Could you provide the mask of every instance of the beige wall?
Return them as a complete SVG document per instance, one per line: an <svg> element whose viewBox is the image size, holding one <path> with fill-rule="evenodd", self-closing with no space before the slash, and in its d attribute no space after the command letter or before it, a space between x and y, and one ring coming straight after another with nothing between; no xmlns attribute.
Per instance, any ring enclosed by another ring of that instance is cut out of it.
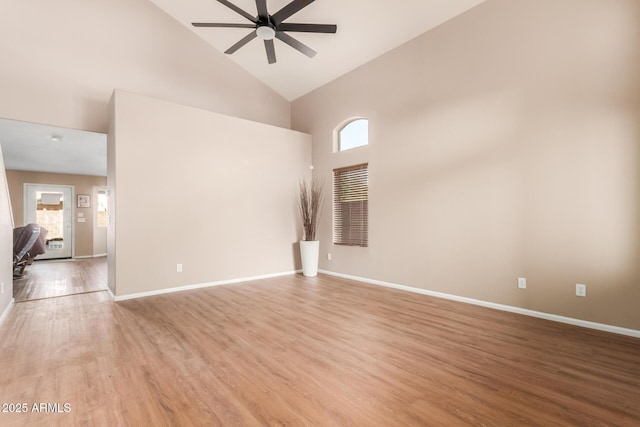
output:
<svg viewBox="0 0 640 427"><path fill-rule="evenodd" d="M0 69L0 117L106 133L108 125L108 102L114 89L118 88L158 97L180 103L288 128L290 120L290 103L284 99L147 0L94 0L90 1L62 0L52 2L33 0L3 2L0 17L0 50L2 61Z"/></svg>
<svg viewBox="0 0 640 427"><path fill-rule="evenodd" d="M334 247L331 243L331 211L328 203L320 229L322 269L640 330L640 175L640 2L633 0L491 0L292 103L292 128L312 134L314 172L330 182L332 168L368 161L370 165L370 248ZM370 146L339 154L332 153L332 131L344 118L362 116L370 118ZM587 283L587 298L575 297L575 283ZM528 278L528 290L517 290L516 277ZM332 252L333 261L326 260L326 252Z"/></svg>
<svg viewBox="0 0 640 427"><path fill-rule="evenodd" d="M11 209L4 166L1 146L0 148L0 290L0 317L4 314L13 299L12 265L13 253L13 227L11 215Z"/></svg>
<svg viewBox="0 0 640 427"><path fill-rule="evenodd" d="M168 288L292 271L299 266L295 249L299 236L295 192L300 178L310 175L311 143L309 135L116 90L113 100L113 126L108 138L108 185L112 202L110 232L110 243L109 250L110 288L119 296ZM184 272L176 273L177 263L183 264Z"/></svg>
<svg viewBox="0 0 640 427"><path fill-rule="evenodd" d="M97 185L106 185L106 177L45 173L24 171L8 170L6 171L15 225L16 227L24 225L24 184L42 184L67 185L75 187L75 194L93 194L93 188ZM92 198L91 208L76 208L74 203L73 213L74 223L74 253L76 257L83 257L106 254L106 246L102 252L94 252L94 234L105 234L105 229L97 229L94 225L95 217L94 213L95 207L94 198ZM77 222L77 212L84 213L85 222L81 223Z"/></svg>

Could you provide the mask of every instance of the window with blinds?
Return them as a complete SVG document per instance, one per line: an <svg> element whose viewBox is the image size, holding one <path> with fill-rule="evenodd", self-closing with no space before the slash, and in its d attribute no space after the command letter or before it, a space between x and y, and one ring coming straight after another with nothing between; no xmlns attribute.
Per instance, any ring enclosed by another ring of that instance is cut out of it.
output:
<svg viewBox="0 0 640 427"><path fill-rule="evenodd" d="M333 170L334 197L333 210L333 244L368 247L368 163L354 166Z"/></svg>

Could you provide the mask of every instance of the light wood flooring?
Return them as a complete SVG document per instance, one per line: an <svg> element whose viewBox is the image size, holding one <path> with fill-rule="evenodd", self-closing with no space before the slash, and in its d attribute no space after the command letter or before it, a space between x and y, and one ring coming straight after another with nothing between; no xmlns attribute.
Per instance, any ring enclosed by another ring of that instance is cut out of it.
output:
<svg viewBox="0 0 640 427"><path fill-rule="evenodd" d="M13 295L16 302L69 295L106 290L107 284L107 256L87 259L49 260L37 261L26 267L24 277L13 280Z"/></svg>
<svg viewBox="0 0 640 427"><path fill-rule="evenodd" d="M113 303L106 291L16 304L0 330L0 402L42 403L70 404L70 413L0 414L1 426L77 426L266 426L640 426L640 340L331 277L306 278L297 275Z"/></svg>

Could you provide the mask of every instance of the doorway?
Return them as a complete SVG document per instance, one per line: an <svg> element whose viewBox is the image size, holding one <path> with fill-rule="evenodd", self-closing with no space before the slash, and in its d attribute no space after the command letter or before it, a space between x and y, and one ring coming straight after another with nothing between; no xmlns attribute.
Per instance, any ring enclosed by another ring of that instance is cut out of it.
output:
<svg viewBox="0 0 640 427"><path fill-rule="evenodd" d="M74 190L73 186L35 184L24 184L24 224L36 223L47 230L45 254L39 255L37 259L58 259L71 258L73 254L73 230L72 201Z"/></svg>

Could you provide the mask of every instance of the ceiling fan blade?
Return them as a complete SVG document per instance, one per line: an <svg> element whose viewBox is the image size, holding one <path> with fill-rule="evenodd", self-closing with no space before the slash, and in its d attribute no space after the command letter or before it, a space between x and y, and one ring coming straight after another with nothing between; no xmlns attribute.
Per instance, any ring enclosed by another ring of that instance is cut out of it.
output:
<svg viewBox="0 0 640 427"><path fill-rule="evenodd" d="M225 23L192 23L192 26L197 27L209 27L232 28L256 28L256 25L251 24L247 24Z"/></svg>
<svg viewBox="0 0 640 427"><path fill-rule="evenodd" d="M267 54L268 62L270 64L276 63L276 58L274 44L273 39L269 39L271 40L264 40L265 49Z"/></svg>
<svg viewBox="0 0 640 427"><path fill-rule="evenodd" d="M261 20L267 20L269 16L267 9L266 0L256 0L256 5L258 13L258 15Z"/></svg>
<svg viewBox="0 0 640 427"><path fill-rule="evenodd" d="M280 24L286 19L305 7L312 3L315 0L294 0L285 6L273 15L272 16L272 22L276 25Z"/></svg>
<svg viewBox="0 0 640 427"><path fill-rule="evenodd" d="M285 33L281 31L276 31L276 37L285 43L304 54L310 58L313 58L317 52Z"/></svg>
<svg viewBox="0 0 640 427"><path fill-rule="evenodd" d="M256 38L256 31L252 31L252 32L243 38L224 52L226 54L232 54L242 47L255 38Z"/></svg>
<svg viewBox="0 0 640 427"><path fill-rule="evenodd" d="M307 32L320 33L336 33L337 29L337 25L323 24L308 24L286 23L282 23L277 26L277 31Z"/></svg>
<svg viewBox="0 0 640 427"><path fill-rule="evenodd" d="M218 0L218 2L224 5L233 10L237 13L241 15L252 22L256 23L257 21L255 17L238 7L226 0Z"/></svg>

